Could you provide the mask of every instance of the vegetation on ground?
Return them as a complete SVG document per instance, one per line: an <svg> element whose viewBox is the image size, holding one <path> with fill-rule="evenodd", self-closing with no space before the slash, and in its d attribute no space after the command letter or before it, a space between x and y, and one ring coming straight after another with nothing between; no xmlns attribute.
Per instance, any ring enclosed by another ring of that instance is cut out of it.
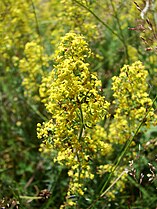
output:
<svg viewBox="0 0 157 209"><path fill-rule="evenodd" d="M0 208L31 209L39 208L44 209L108 209L113 208L146 209L157 208L156 192L157 188L157 66L156 58L157 48L157 2L152 0L125 1L121 0L36 0L0 0L0 136Z"/></svg>

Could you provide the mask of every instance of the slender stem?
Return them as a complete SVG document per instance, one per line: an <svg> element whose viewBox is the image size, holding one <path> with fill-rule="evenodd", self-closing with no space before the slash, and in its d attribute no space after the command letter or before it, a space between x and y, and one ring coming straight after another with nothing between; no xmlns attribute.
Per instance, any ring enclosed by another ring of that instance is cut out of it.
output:
<svg viewBox="0 0 157 209"><path fill-rule="evenodd" d="M40 38L41 36L39 26L38 20L35 7L33 0L30 0L32 5L33 11L35 17L36 27L37 34L38 34Z"/></svg>
<svg viewBox="0 0 157 209"><path fill-rule="evenodd" d="M124 150L123 150L118 158L117 160L116 158L115 165L113 165L111 172L109 175L107 180L103 186L100 192L100 194L96 200L88 207L88 209L93 208L93 207L100 198L106 194L106 191L110 190L107 188L104 192L104 190L110 181L111 177L113 176L114 172L117 168L123 158L131 144L135 137L139 131L144 122L145 119L149 113L150 110L154 104L157 98L157 95L156 95L151 106L146 113L143 119L137 128L134 134L130 139L126 145L125 144ZM108 187L111 188L111 186Z"/></svg>
<svg viewBox="0 0 157 209"><path fill-rule="evenodd" d="M80 107L79 111L80 109L80 114L81 124L79 136L78 140L80 141L83 133L84 126L83 115L82 108Z"/></svg>
<svg viewBox="0 0 157 209"><path fill-rule="evenodd" d="M113 31L111 27L110 27L101 19L89 8L85 5L77 0L74 0L74 1L85 9L89 12L101 23L113 34L118 37L120 41L124 44L124 43L123 39L119 36L119 33L118 35L115 31L114 33L114 29Z"/></svg>
<svg viewBox="0 0 157 209"><path fill-rule="evenodd" d="M121 37L123 41L123 43L125 50L126 57L128 61L129 64L129 60L128 49L127 44L122 30L120 22L117 11L116 10L112 0L110 0L113 11L115 15L114 15L117 21L117 23L120 33Z"/></svg>
<svg viewBox="0 0 157 209"><path fill-rule="evenodd" d="M44 45L41 38L41 34L38 20L36 10L35 5L33 1L34 0L30 0L32 6L35 19L36 27L36 31L38 35L40 43L44 50ZM42 55L42 50L40 50L41 54L40 55L40 61L43 69L43 63L42 59L43 53Z"/></svg>
<svg viewBox="0 0 157 209"><path fill-rule="evenodd" d="M26 196L18 196L22 199L34 200L41 199L44 197L38 197Z"/></svg>
<svg viewBox="0 0 157 209"><path fill-rule="evenodd" d="M47 121L47 117L42 114L34 105L29 105L29 102L28 104L32 109L42 120Z"/></svg>
<svg viewBox="0 0 157 209"><path fill-rule="evenodd" d="M124 174L128 173L128 170L124 170L118 177L119 178L116 178L112 184L104 191L106 192L104 192L99 196L102 197L114 186L117 182Z"/></svg>
<svg viewBox="0 0 157 209"><path fill-rule="evenodd" d="M119 164L124 156L130 145L134 139L140 129L142 125L144 120L142 120L142 121L139 125L134 134L130 139L126 145L124 149L121 153L121 154L116 161L115 165L113 166L110 174L107 180L103 186L100 193L104 192L103 191L106 187L114 173L114 172L117 168Z"/></svg>
<svg viewBox="0 0 157 209"><path fill-rule="evenodd" d="M145 119L149 113L149 111L152 107L154 104L157 97L157 94L153 101L152 105L146 113L143 119L137 128L134 134L130 139L124 148L124 149L121 153L117 160L116 161L115 165L112 167L112 170L106 182L102 188L100 193L102 193L106 186L109 182L115 170L116 170L122 159L126 153L132 142L139 131L141 127L142 126Z"/></svg>
<svg viewBox="0 0 157 209"><path fill-rule="evenodd" d="M84 125L83 114L81 104L79 109L80 111L80 129L78 137L78 141L80 144L82 136L83 135ZM80 185L80 181L81 169L81 163L79 155L79 152L76 153L78 154L76 154L79 165L78 170L79 174L78 178L78 182ZM78 200L76 206L77 209L79 209L79 204L80 196L79 194Z"/></svg>

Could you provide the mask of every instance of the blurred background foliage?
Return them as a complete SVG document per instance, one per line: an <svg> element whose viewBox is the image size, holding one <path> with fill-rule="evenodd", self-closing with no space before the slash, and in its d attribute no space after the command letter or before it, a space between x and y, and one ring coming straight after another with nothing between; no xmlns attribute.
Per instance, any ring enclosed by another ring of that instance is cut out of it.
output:
<svg viewBox="0 0 157 209"><path fill-rule="evenodd" d="M109 101L113 100L111 88L111 78L119 73L121 67L125 64L130 64L138 60L142 61L149 73L148 81L150 98L154 98L157 91L157 64L156 60L157 14L156 12L157 2L152 0L147 1L143 0L132 1L114 0L99 1L93 0L35 0L0 0L0 114L0 208L26 208L57 209L64 201L69 181L66 168L52 162L52 153L48 156L43 155L38 151L40 146L41 141L36 137L36 127L37 123L42 122L49 116L45 111L44 107L40 100L39 91L39 86L43 75L47 75L52 70L53 62L53 54L61 37L71 30L79 34L83 34L86 40L89 44L94 54L90 61L91 69L96 72L102 81L104 94ZM134 156L134 162L130 164L130 175L123 190L119 189L122 185L111 195L102 199L95 204L94 208L151 208L153 209L157 207L155 194L157 185L156 179L157 147L157 127L149 127L144 133L136 137L136 142L132 148L132 151L127 153L126 162ZM101 189L97 187L102 183L102 178L97 175L93 182L87 182L90 188L80 201L80 208L88 208ZM117 153L121 147L116 146ZM116 157L114 153L110 161ZM108 158L105 162L109 162Z"/></svg>

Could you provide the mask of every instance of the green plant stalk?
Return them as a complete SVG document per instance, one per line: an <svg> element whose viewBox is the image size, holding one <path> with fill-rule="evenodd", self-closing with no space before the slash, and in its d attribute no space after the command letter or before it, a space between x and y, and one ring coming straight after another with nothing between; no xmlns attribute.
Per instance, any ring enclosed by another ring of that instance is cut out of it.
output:
<svg viewBox="0 0 157 209"><path fill-rule="evenodd" d="M117 168L125 154L129 147L132 142L140 129L143 123L143 119L142 121L139 125L134 134L131 138L126 145L124 149L121 153L121 154L118 158L116 163L112 168L111 172L107 180L103 186L100 193L102 193L105 188L109 182L114 172Z"/></svg>
<svg viewBox="0 0 157 209"><path fill-rule="evenodd" d="M29 104L28 102L28 104L37 115L44 121L47 121L47 119L35 106L30 104L30 106Z"/></svg>
<svg viewBox="0 0 157 209"><path fill-rule="evenodd" d="M40 29L38 20L36 10L35 5L33 1L34 0L30 0L32 6L35 19L36 27L36 31L39 37L40 43L43 48L44 48L43 42L42 42ZM41 66L43 62L42 61L42 53L40 49L41 55L40 53L40 58Z"/></svg>
<svg viewBox="0 0 157 209"><path fill-rule="evenodd" d="M36 12L35 6L33 0L30 0L30 1L32 5L34 16L35 16L36 28L37 33L41 39L41 33L40 32L39 25Z"/></svg>
<svg viewBox="0 0 157 209"><path fill-rule="evenodd" d="M99 196L102 197L113 187L124 174L128 173L128 170L124 170L119 176L119 177L115 179L113 183L104 191L106 192L104 192Z"/></svg>
<svg viewBox="0 0 157 209"><path fill-rule="evenodd" d="M89 12L101 23L113 34L117 37L118 37L118 38L123 44L124 46L124 41L123 40L119 35L118 33L117 35L116 31L115 33L113 29L112 31L112 28L111 28L102 20L90 9L82 3L76 0L74 0L74 1Z"/></svg>
<svg viewBox="0 0 157 209"><path fill-rule="evenodd" d="M104 190L108 184L110 180L113 175L114 172L117 168L123 158L127 151L130 145L134 139L141 127L142 126L145 119L149 113L149 111L152 107L154 105L156 98L157 100L157 95L156 95L151 106L146 113L143 119L137 128L134 134L130 139L124 148L124 149L121 153L117 160L114 162L116 162L114 166L112 168L111 172L108 177L107 180L103 186L100 192L100 194L98 198L93 202L91 206L88 207L88 209L93 208L93 207L96 203L106 192L106 191L110 190L107 188L104 192ZM111 186L108 187L111 188Z"/></svg>
<svg viewBox="0 0 157 209"><path fill-rule="evenodd" d="M127 44L122 30L119 18L114 5L112 0L110 0L112 8L114 12L115 16L115 18L117 21L118 26L122 40L123 40L123 44L125 49L126 57L129 64L129 60L128 49Z"/></svg>
<svg viewBox="0 0 157 209"><path fill-rule="evenodd" d="M128 173L128 170L124 170L118 177L119 178L116 178L112 184L104 191L106 192L104 192L96 199L92 205L88 207L88 209L92 208L96 202L106 194L117 182L118 180L119 182L119 180L124 174Z"/></svg>
<svg viewBox="0 0 157 209"><path fill-rule="evenodd" d="M80 130L78 138L79 143L80 142L82 137L84 126L83 114L81 106L81 104L79 109L80 111L80 121L81 123ZM78 167L79 171L79 184L80 182L81 167L78 153L77 155L77 158L79 162L79 169ZM80 197L79 195L76 207L77 208L79 209L79 203L78 205Z"/></svg>
<svg viewBox="0 0 157 209"><path fill-rule="evenodd" d="M80 109L80 116L81 124L79 136L78 140L80 141L82 136L84 127L83 114L81 106L80 105L79 111Z"/></svg>
<svg viewBox="0 0 157 209"><path fill-rule="evenodd" d="M149 113L149 111L152 107L154 104L157 97L157 94L153 101L152 105L148 110L145 115L143 119L137 128L134 134L130 139L126 145L124 149L121 153L117 160L115 161L117 161L115 165L115 166L112 167L112 170L106 182L102 188L100 193L102 193L106 186L109 182L114 172L117 168L121 161L128 149L130 145L134 139L141 127L142 126L145 119Z"/></svg>

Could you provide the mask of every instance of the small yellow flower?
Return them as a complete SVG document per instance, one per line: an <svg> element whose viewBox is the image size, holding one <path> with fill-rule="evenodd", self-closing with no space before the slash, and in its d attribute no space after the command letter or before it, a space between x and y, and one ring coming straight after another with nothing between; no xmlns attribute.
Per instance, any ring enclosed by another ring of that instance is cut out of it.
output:
<svg viewBox="0 0 157 209"><path fill-rule="evenodd" d="M37 125L37 134L39 139L43 138L51 144L51 152L57 153L54 159L57 162L68 167L69 171L68 173L70 180L68 193L69 195L77 194L84 195L83 186L84 179L93 179L94 175L89 164L89 158L97 158L97 154L106 155L111 151L111 146L105 142L106 133L101 130L104 137L100 134L97 125L102 118L106 115L110 104L105 101L105 97L101 96L98 91L98 86L101 86L101 82L98 79L95 73L90 72L89 65L87 62L87 58L91 56L91 52L86 41L85 41L83 36L70 32L65 35L62 40L55 53L54 59L56 60L56 64L54 66L54 70L42 79L42 83L40 87L40 92L47 110L51 116L51 120ZM95 127L97 127L97 136L90 131Z"/></svg>
<svg viewBox="0 0 157 209"><path fill-rule="evenodd" d="M109 130L109 137L108 135L109 140L115 143L125 143L132 135L136 130L139 125L143 120L145 118L144 124L147 125L153 123L154 120L156 120L153 108L150 108L152 104L152 100L149 97L147 92L148 88L147 79L148 72L144 68L144 67L140 61L137 61L130 66L126 64L121 70L119 76L115 76L111 79L113 80L112 89L114 91L113 95L115 99L113 103L115 106L115 110L114 119L111 124ZM147 117L145 119L146 113Z"/></svg>

